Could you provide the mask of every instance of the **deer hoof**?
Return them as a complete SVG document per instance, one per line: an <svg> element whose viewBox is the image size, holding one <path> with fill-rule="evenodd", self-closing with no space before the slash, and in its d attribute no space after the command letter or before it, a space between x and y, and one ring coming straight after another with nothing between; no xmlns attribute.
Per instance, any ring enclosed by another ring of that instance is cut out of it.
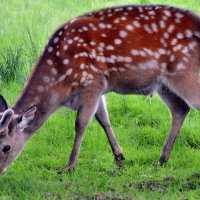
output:
<svg viewBox="0 0 200 200"><path fill-rule="evenodd" d="M165 156L161 156L159 159L159 164L162 166L166 164L167 162L167 160Z"/></svg>
<svg viewBox="0 0 200 200"><path fill-rule="evenodd" d="M123 160L125 160L125 156L124 158L123 154L120 154L115 156L115 161L118 167L121 167L119 168L123 167Z"/></svg>
<svg viewBox="0 0 200 200"><path fill-rule="evenodd" d="M62 174L67 172L70 173L74 171L75 169L75 168L71 166L67 166L61 169L57 170L57 174Z"/></svg>

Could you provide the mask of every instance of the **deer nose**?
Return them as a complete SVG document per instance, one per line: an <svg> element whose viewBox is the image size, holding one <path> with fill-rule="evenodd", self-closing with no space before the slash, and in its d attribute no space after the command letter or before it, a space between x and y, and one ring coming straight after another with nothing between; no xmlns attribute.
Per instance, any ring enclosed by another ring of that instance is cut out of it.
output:
<svg viewBox="0 0 200 200"><path fill-rule="evenodd" d="M9 145L5 145L2 150L4 154L5 153L11 151L11 146Z"/></svg>

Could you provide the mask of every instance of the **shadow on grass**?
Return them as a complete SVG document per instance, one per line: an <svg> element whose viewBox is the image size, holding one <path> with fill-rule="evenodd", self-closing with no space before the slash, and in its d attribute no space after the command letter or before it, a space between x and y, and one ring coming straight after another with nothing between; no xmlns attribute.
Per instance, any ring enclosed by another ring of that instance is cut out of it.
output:
<svg viewBox="0 0 200 200"><path fill-rule="evenodd" d="M175 186L174 187L181 192L185 191L194 190L198 189L200 186L200 173L194 173L196 174L192 174L192 175L185 179L179 180L173 177L167 177L163 179L159 180L152 180L144 181L140 183L129 183L123 186L129 189L137 190L142 191L148 190L149 191L153 191L151 192L157 191L161 193L164 193L169 189L167 188Z"/></svg>
<svg viewBox="0 0 200 200"><path fill-rule="evenodd" d="M181 192L199 189L200 185L200 173L196 173L184 179L180 179L169 176L159 180L150 180L144 181L137 183L127 183L122 187L125 189L142 192L158 192L164 195L173 188ZM23 197L23 192L28 191L33 194L37 191L40 191L42 196L46 199L58 199L56 200L62 199L62 195L57 192L51 192L51 190L46 190L49 192L44 192L47 188L44 189L40 182L35 182L27 179L13 180L11 185L11 180L8 178L3 180L5 184L3 188L0 187L2 192L6 185L12 188L12 194L15 193L15 198L18 197L20 198ZM94 200L99 200L110 199L121 200L126 199L130 200L134 199L132 195L126 196L123 195L125 194L121 194L114 189L109 188L109 190L105 193L100 193L87 195L73 194L64 194L65 198L70 199L75 199L79 200L83 199ZM106 170L102 170L107 173L111 176L119 176L123 174L121 170L112 170L114 171ZM40 187L43 188L42 193ZM10 193L9 197L13 197ZM2 197L0 194L0 199ZM17 184L17 189L16 187Z"/></svg>
<svg viewBox="0 0 200 200"><path fill-rule="evenodd" d="M181 192L185 191L194 190L198 189L200 186L200 173L196 173L183 180L178 180L173 177L167 177L163 179L159 180L152 180L144 181L140 183L127 183L124 187L130 190L138 190L141 192L149 191L152 192L159 192L164 195L167 191L167 189L174 186L175 187ZM74 195L72 199L72 196L68 196L69 199L84 200L82 199L95 200L108 200L106 199L113 200L132 200L135 198L132 196L124 196L116 193L116 191L108 191L108 192L104 194L100 194L84 196Z"/></svg>

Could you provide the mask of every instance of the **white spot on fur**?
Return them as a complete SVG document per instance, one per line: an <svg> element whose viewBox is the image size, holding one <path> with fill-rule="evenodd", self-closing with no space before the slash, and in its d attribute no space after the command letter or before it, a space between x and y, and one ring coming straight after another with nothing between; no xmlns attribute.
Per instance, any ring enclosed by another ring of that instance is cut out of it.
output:
<svg viewBox="0 0 200 200"><path fill-rule="evenodd" d="M47 64L49 65L53 65L53 61L51 59L47 59Z"/></svg>
<svg viewBox="0 0 200 200"><path fill-rule="evenodd" d="M193 35L192 31L188 29L186 30L185 31L185 35L187 38L191 38Z"/></svg>
<svg viewBox="0 0 200 200"><path fill-rule="evenodd" d="M126 29L130 31L131 31L135 28L131 25L129 23L127 26L126 24Z"/></svg>
<svg viewBox="0 0 200 200"><path fill-rule="evenodd" d="M151 15L156 15L156 12L154 11L149 11L148 14Z"/></svg>
<svg viewBox="0 0 200 200"><path fill-rule="evenodd" d="M142 7L138 7L139 12L142 13L143 12L143 8Z"/></svg>
<svg viewBox="0 0 200 200"><path fill-rule="evenodd" d="M156 24L154 22L153 24L152 22L151 27L154 32L158 32L158 28Z"/></svg>
<svg viewBox="0 0 200 200"><path fill-rule="evenodd" d="M119 32L120 37L125 38L127 36L127 32L122 30Z"/></svg>
<svg viewBox="0 0 200 200"><path fill-rule="evenodd" d="M53 51L53 47L50 46L48 49L48 51L49 53Z"/></svg>
<svg viewBox="0 0 200 200"><path fill-rule="evenodd" d="M131 52L131 54L135 56L140 55L140 52L138 50L132 49Z"/></svg>
<svg viewBox="0 0 200 200"><path fill-rule="evenodd" d="M160 58L160 54L158 52L154 52L154 56L157 60L158 59Z"/></svg>
<svg viewBox="0 0 200 200"><path fill-rule="evenodd" d="M151 49L145 48L144 49L144 50L148 55L153 56L154 54L154 53Z"/></svg>
<svg viewBox="0 0 200 200"><path fill-rule="evenodd" d="M116 39L115 38L114 43L118 45L122 43L122 40L118 39Z"/></svg>
<svg viewBox="0 0 200 200"><path fill-rule="evenodd" d="M175 26L171 24L168 28L168 32L171 33L172 33L175 28Z"/></svg>
<svg viewBox="0 0 200 200"><path fill-rule="evenodd" d="M78 82L74 82L73 81L72 86L76 86L74 87L79 86L79 83Z"/></svg>
<svg viewBox="0 0 200 200"><path fill-rule="evenodd" d="M54 68L52 68L51 71L53 75L57 75L57 70Z"/></svg>
<svg viewBox="0 0 200 200"><path fill-rule="evenodd" d="M133 25L137 28L140 28L141 26L142 25L138 22L140 21L133 21Z"/></svg>
<svg viewBox="0 0 200 200"><path fill-rule="evenodd" d="M86 81L86 77L82 77L80 80L81 85L82 84Z"/></svg>
<svg viewBox="0 0 200 200"><path fill-rule="evenodd" d="M103 34L102 32L101 37L106 38L107 36L104 32Z"/></svg>
<svg viewBox="0 0 200 200"><path fill-rule="evenodd" d="M163 29L166 27L166 23L162 20L160 20L159 23L160 28Z"/></svg>
<svg viewBox="0 0 200 200"><path fill-rule="evenodd" d="M200 32L196 31L195 31L194 35L199 38L200 38Z"/></svg>
<svg viewBox="0 0 200 200"><path fill-rule="evenodd" d="M85 26L84 26L81 28L85 31L88 31L88 28Z"/></svg>
<svg viewBox="0 0 200 200"><path fill-rule="evenodd" d="M99 44L100 47L104 48L105 47L105 43L101 42Z"/></svg>
<svg viewBox="0 0 200 200"><path fill-rule="evenodd" d="M128 11L132 11L134 9L130 6L128 7L127 8Z"/></svg>
<svg viewBox="0 0 200 200"><path fill-rule="evenodd" d="M55 45L58 41L60 39L57 37L55 37L53 41Z"/></svg>
<svg viewBox="0 0 200 200"><path fill-rule="evenodd" d="M66 74L67 76L72 74L72 70L73 72L72 68L71 68L67 70Z"/></svg>
<svg viewBox="0 0 200 200"><path fill-rule="evenodd" d="M159 48L158 51L159 54L164 55L166 54L166 50L162 48Z"/></svg>
<svg viewBox="0 0 200 200"><path fill-rule="evenodd" d="M70 38L67 42L69 43L67 44L72 44L73 42L72 38L71 40Z"/></svg>
<svg viewBox="0 0 200 200"><path fill-rule="evenodd" d="M111 45L109 45L105 47L107 48L105 49L110 50L114 50L115 48Z"/></svg>
<svg viewBox="0 0 200 200"><path fill-rule="evenodd" d="M190 44L188 45L190 50L193 50L197 45L197 43L195 42L190 42L192 43L188 43Z"/></svg>
<svg viewBox="0 0 200 200"><path fill-rule="evenodd" d="M177 23L181 23L181 20L179 19L175 19L176 24Z"/></svg>
<svg viewBox="0 0 200 200"><path fill-rule="evenodd" d="M91 41L90 44L92 46L94 46L96 43L97 42Z"/></svg>
<svg viewBox="0 0 200 200"><path fill-rule="evenodd" d="M83 62L80 66L81 69L85 69L86 66Z"/></svg>
<svg viewBox="0 0 200 200"><path fill-rule="evenodd" d="M162 16L162 20L167 21L168 19L168 17L164 15Z"/></svg>
<svg viewBox="0 0 200 200"><path fill-rule="evenodd" d="M93 31L97 31L98 29L95 27L92 28Z"/></svg>
<svg viewBox="0 0 200 200"><path fill-rule="evenodd" d="M90 65L91 70L95 71L93 72L98 72L98 70L94 65Z"/></svg>
<svg viewBox="0 0 200 200"><path fill-rule="evenodd" d="M43 79L43 80L45 83L49 83L50 82L50 78L48 76L44 76Z"/></svg>
<svg viewBox="0 0 200 200"><path fill-rule="evenodd" d="M112 25L111 24L107 24L106 26L108 29L112 29Z"/></svg>
<svg viewBox="0 0 200 200"><path fill-rule="evenodd" d="M165 10L163 11L164 13L167 17L171 17L172 16L170 11L169 10Z"/></svg>
<svg viewBox="0 0 200 200"><path fill-rule="evenodd" d="M126 21L128 19L124 16L122 16L121 19L122 21Z"/></svg>
<svg viewBox="0 0 200 200"><path fill-rule="evenodd" d="M74 41L78 41L79 39L79 37L77 35L75 38L74 36Z"/></svg>
<svg viewBox="0 0 200 200"><path fill-rule="evenodd" d="M189 48L187 47L185 47L182 49L182 53L186 55L190 54L189 53Z"/></svg>
<svg viewBox="0 0 200 200"><path fill-rule="evenodd" d="M138 68L142 70L153 69L158 67L158 62L155 60L151 60L151 61L140 63L138 64Z"/></svg>
<svg viewBox="0 0 200 200"><path fill-rule="evenodd" d="M103 29L107 27L106 26L104 23L100 23L99 26L102 30Z"/></svg>
<svg viewBox="0 0 200 200"><path fill-rule="evenodd" d="M174 62L176 58L175 57L174 55L170 55L170 62Z"/></svg>
<svg viewBox="0 0 200 200"><path fill-rule="evenodd" d="M175 16L180 19L181 18L183 18L185 16L181 13L176 13Z"/></svg>
<svg viewBox="0 0 200 200"><path fill-rule="evenodd" d="M93 79L94 77L92 74L88 74L88 77L89 79Z"/></svg>
<svg viewBox="0 0 200 200"><path fill-rule="evenodd" d="M180 50L183 46L180 44L176 45L178 46L173 47L173 51L175 51L175 52Z"/></svg>
<svg viewBox="0 0 200 200"><path fill-rule="evenodd" d="M42 91L43 93L45 88L43 86L39 85L37 88L38 92L42 93Z"/></svg>
<svg viewBox="0 0 200 200"><path fill-rule="evenodd" d="M149 26L150 25L146 24L144 26L144 30L148 33L153 33L153 32Z"/></svg>
<svg viewBox="0 0 200 200"><path fill-rule="evenodd" d="M169 33L165 32L163 35L165 39L168 39L169 37Z"/></svg>
<svg viewBox="0 0 200 200"><path fill-rule="evenodd" d="M88 74L85 70L84 72L83 70L82 75L84 77L88 76Z"/></svg>
<svg viewBox="0 0 200 200"><path fill-rule="evenodd" d="M68 49L68 45L64 45L63 49L66 50Z"/></svg>
<svg viewBox="0 0 200 200"><path fill-rule="evenodd" d="M64 65L66 65L70 62L69 61L68 59L64 59L63 62Z"/></svg>
<svg viewBox="0 0 200 200"><path fill-rule="evenodd" d="M63 33L63 31L60 31L59 34L60 37Z"/></svg>
<svg viewBox="0 0 200 200"><path fill-rule="evenodd" d="M176 45L178 41L175 37L174 40L173 38L170 44L172 45Z"/></svg>
<svg viewBox="0 0 200 200"><path fill-rule="evenodd" d="M177 33L177 38L179 39L183 39L184 37L183 33Z"/></svg>
<svg viewBox="0 0 200 200"><path fill-rule="evenodd" d="M114 21L115 24L120 23L120 19L118 18L117 17Z"/></svg>
<svg viewBox="0 0 200 200"><path fill-rule="evenodd" d="M56 53L56 56L60 56L60 52L58 50Z"/></svg>
<svg viewBox="0 0 200 200"><path fill-rule="evenodd" d="M177 66L177 70L181 70L185 69L185 65L182 63L178 63Z"/></svg>

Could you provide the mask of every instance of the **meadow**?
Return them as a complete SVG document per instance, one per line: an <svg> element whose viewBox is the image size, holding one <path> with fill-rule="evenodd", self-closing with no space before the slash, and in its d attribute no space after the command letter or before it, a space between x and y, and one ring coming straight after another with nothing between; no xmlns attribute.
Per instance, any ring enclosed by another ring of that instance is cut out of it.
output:
<svg viewBox="0 0 200 200"><path fill-rule="evenodd" d="M105 133L96 121L92 120L85 133L76 169L72 173L57 174L56 170L63 167L67 161L72 147L74 136L74 122L76 113L63 108L50 117L43 127L35 134L19 157L13 163L0 179L0 200L21 199L102 199L135 199L139 200L146 199L176 199L187 200L200 199L200 171L199 167L200 157L200 113L195 110L191 110L183 126L174 146L169 162L164 166L156 165L171 124L171 116L169 110L159 99L155 94L152 98L140 96L121 96L113 93L106 95L110 118L114 131L123 151L125 158L123 170L117 168L108 142ZM89 11L105 7L125 4L122 0L34 0L1 0L0 7L0 94L4 95L11 107L16 100L22 90L26 80L34 66L36 61L52 33L57 27L74 17ZM173 0L127 0L126 4L168 4L189 9L200 15L200 0L185 1Z"/></svg>

